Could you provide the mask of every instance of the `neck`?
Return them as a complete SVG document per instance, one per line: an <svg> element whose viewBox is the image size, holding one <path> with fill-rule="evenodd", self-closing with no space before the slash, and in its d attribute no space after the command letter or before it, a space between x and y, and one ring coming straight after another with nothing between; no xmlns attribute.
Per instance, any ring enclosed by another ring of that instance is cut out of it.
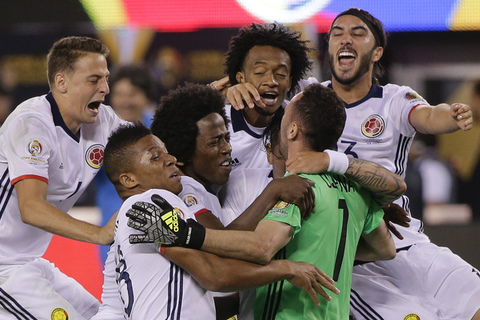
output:
<svg viewBox="0 0 480 320"><path fill-rule="evenodd" d="M304 151L312 151L310 147L309 149L303 142L304 141L297 140L293 140L295 141L289 141L288 146L288 154L287 158L290 159L291 159L298 153Z"/></svg>
<svg viewBox="0 0 480 320"><path fill-rule="evenodd" d="M69 109L68 102L61 93L56 91L57 90L52 90L52 95L56 102L61 115L64 122L67 127L77 136L79 136L80 132L81 123L77 123L79 122L73 120L70 116L68 112Z"/></svg>
<svg viewBox="0 0 480 320"><path fill-rule="evenodd" d="M338 82L335 78L332 78L332 88L337 94L345 103L350 104L354 103L366 97L368 94L372 86L372 73L367 73L358 79L354 82L350 84L342 84Z"/></svg>
<svg viewBox="0 0 480 320"><path fill-rule="evenodd" d="M268 125L273 117L273 115L265 115L259 114L255 109L245 108L247 109L243 109L243 112L246 122L252 126L260 128L265 127Z"/></svg>

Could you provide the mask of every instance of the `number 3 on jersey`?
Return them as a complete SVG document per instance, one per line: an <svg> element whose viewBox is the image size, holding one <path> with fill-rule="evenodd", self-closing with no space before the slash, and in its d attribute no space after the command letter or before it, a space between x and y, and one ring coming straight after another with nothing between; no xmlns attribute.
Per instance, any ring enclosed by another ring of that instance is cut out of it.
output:
<svg viewBox="0 0 480 320"><path fill-rule="evenodd" d="M358 158L358 154L353 151L352 152L353 147L358 143L354 141L342 140L340 140L341 145L342 144L346 144L348 145L343 152L348 155L350 155L355 158ZM337 149L338 151L338 146Z"/></svg>
<svg viewBox="0 0 480 320"><path fill-rule="evenodd" d="M124 312L130 317L134 300L134 296L132 283L129 274L126 270L127 267L126 262L123 258L123 253L118 245L117 250L117 255L120 260L116 262L116 281L119 286L119 288L121 295L121 299L124 305Z"/></svg>

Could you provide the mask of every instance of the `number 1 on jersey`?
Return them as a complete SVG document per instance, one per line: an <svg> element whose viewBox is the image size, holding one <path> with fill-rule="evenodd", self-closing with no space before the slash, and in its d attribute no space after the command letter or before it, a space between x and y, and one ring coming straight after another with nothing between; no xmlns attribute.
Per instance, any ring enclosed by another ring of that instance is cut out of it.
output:
<svg viewBox="0 0 480 320"><path fill-rule="evenodd" d="M345 199L339 199L339 209L341 209L343 214L342 215L343 218L342 221L341 233L340 240L337 252L334 270L333 277L332 277L334 281L338 281L338 279L345 251L346 239L348 222L349 214L348 207L347 207Z"/></svg>

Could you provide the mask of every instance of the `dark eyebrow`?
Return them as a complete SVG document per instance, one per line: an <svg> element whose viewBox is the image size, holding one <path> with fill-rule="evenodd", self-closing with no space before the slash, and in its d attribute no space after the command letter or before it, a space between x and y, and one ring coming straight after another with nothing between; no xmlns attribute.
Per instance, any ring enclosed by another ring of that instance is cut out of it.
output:
<svg viewBox="0 0 480 320"><path fill-rule="evenodd" d="M263 65L268 64L264 61L255 61L254 66L259 65Z"/></svg>
<svg viewBox="0 0 480 320"><path fill-rule="evenodd" d="M368 29L365 27L360 25L358 26L352 27L353 32L354 31L359 30L364 30L368 32ZM342 30L343 32L344 28L340 26L333 26L331 29L332 32L335 29Z"/></svg>
<svg viewBox="0 0 480 320"><path fill-rule="evenodd" d="M357 26L352 28L353 31L359 30L363 30L367 32L368 32L368 29L366 27L362 26Z"/></svg>

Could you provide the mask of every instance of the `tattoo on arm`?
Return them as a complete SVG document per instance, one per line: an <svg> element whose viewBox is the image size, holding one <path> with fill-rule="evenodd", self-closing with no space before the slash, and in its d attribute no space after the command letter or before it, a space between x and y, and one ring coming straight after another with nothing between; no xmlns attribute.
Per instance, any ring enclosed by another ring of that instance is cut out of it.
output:
<svg viewBox="0 0 480 320"><path fill-rule="evenodd" d="M377 202L388 202L387 204L398 198L404 191L404 184L403 179L399 176L390 172L382 166L372 162L356 158L351 158L346 172L346 176L359 183L364 187L370 190Z"/></svg>

